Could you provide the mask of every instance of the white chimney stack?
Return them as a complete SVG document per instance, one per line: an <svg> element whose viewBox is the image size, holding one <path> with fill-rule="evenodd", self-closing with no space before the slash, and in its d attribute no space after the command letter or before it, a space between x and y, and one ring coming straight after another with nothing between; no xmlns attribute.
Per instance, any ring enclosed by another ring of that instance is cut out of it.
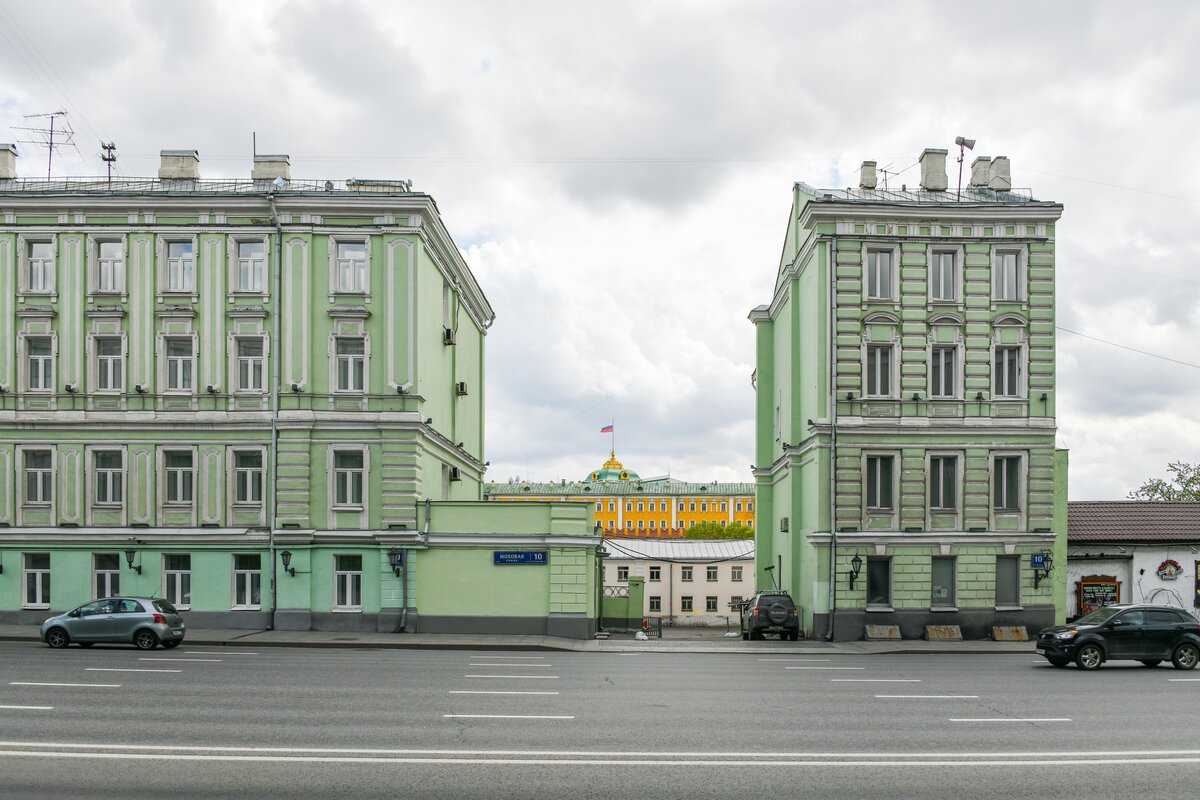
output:
<svg viewBox="0 0 1200 800"><path fill-rule="evenodd" d="M863 161L860 170L860 188L870 190L874 190L877 186L876 161Z"/></svg>
<svg viewBox="0 0 1200 800"><path fill-rule="evenodd" d="M17 154L15 144L9 143L0 143L0 180L14 179L17 177L16 170L16 158Z"/></svg>
<svg viewBox="0 0 1200 800"><path fill-rule="evenodd" d="M1009 191L1012 187L1010 165L1009 159L1005 156L997 156L992 161L989 170L988 187L993 190L999 192Z"/></svg>
<svg viewBox="0 0 1200 800"><path fill-rule="evenodd" d="M159 179L197 180L200 176L199 171L199 161L198 150L161 150L160 155L160 166L158 174Z"/></svg>
<svg viewBox="0 0 1200 800"><path fill-rule="evenodd" d="M978 156L973 160L971 167L969 185L973 187L984 187L988 185L991 157Z"/></svg>
<svg viewBox="0 0 1200 800"><path fill-rule="evenodd" d="M274 154L270 155L254 155L251 179L257 181L272 181L278 178L285 180L290 180L290 160L287 154Z"/></svg>
<svg viewBox="0 0 1200 800"><path fill-rule="evenodd" d="M922 153L919 159L921 173L920 184L922 188L928 191L945 191L948 186L948 181L946 169L946 158L948 150L944 149L926 148Z"/></svg>

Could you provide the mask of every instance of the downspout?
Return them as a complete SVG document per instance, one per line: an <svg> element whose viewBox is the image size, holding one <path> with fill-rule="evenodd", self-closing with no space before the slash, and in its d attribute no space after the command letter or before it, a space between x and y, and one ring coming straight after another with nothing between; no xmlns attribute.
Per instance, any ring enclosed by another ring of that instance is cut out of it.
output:
<svg viewBox="0 0 1200 800"><path fill-rule="evenodd" d="M830 428L830 472L828 505L830 533L829 574L830 595L829 606L829 619L826 635L826 641L834 641L834 622L837 606L837 579L836 562L838 546L837 541L836 508L837 450L837 395L835 362L836 356L836 314L834 286L835 282L837 249L835 236L826 240L827 268L827 311L829 318L827 369L828 405Z"/></svg>
<svg viewBox="0 0 1200 800"><path fill-rule="evenodd" d="M279 391L282 355L280 343L281 339L281 316L283 301L281 290L281 262L282 230L274 200L274 191L269 191L266 198L270 207L272 225L275 229L275 244L272 255L273 288L272 297L274 304L271 356L271 441L270 464L271 484L267 505L269 550L271 573L270 629L274 631L277 606L278 586L276 564L276 546L278 471L278 451L279 433L278 426L280 395Z"/></svg>

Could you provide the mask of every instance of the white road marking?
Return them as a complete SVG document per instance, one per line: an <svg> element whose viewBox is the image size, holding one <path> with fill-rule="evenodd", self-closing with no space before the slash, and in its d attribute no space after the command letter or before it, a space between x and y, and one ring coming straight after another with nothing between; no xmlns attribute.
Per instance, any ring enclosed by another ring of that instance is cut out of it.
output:
<svg viewBox="0 0 1200 800"><path fill-rule="evenodd" d="M19 686L65 687L109 688L120 688L122 684L101 684L67 683L20 682L13 681L8 685Z"/></svg>
<svg viewBox="0 0 1200 800"><path fill-rule="evenodd" d="M239 656L244 656L261 655L257 652L219 652L197 651L184 650L183 653L190 655L221 655L226 656L230 655Z"/></svg>
<svg viewBox="0 0 1200 800"><path fill-rule="evenodd" d="M828 667L788 666L783 669L788 670L865 670L865 667Z"/></svg>
<svg viewBox="0 0 1200 800"><path fill-rule="evenodd" d="M1166 679L1170 682L1200 682L1200 678L1188 678L1186 679Z"/></svg>
<svg viewBox="0 0 1200 800"><path fill-rule="evenodd" d="M553 715L493 715L471 714L446 714L442 716L449 719L456 718L485 719L533 719L560 720L575 719L575 716Z"/></svg>
<svg viewBox="0 0 1200 800"><path fill-rule="evenodd" d="M952 718L948 721L955 722L971 722L994 723L1008 723L1012 722L1025 723L1056 722L1071 722L1071 718Z"/></svg>
<svg viewBox="0 0 1200 800"><path fill-rule="evenodd" d="M492 678L503 679L558 679L558 676L528 675L496 675L474 674L467 674L466 678L488 679Z"/></svg>
<svg viewBox="0 0 1200 800"><path fill-rule="evenodd" d="M471 658L485 658L493 660L544 660L546 656L474 656Z"/></svg>
<svg viewBox="0 0 1200 800"><path fill-rule="evenodd" d="M85 668L85 671L120 672L136 672L159 673L182 673L181 669L165 669L133 668Z"/></svg>
<svg viewBox="0 0 1200 800"><path fill-rule="evenodd" d="M0 709L19 710L53 710L54 706L40 706L18 705L0 705Z"/></svg>
<svg viewBox="0 0 1200 800"><path fill-rule="evenodd" d="M222 663L222 659L207 659L185 658L142 657L138 661L163 662L188 662L211 663Z"/></svg>
<svg viewBox="0 0 1200 800"><path fill-rule="evenodd" d="M844 679L832 678L830 682L855 682L878 683L912 683L921 682L921 679Z"/></svg>
<svg viewBox="0 0 1200 800"><path fill-rule="evenodd" d="M557 696L560 692L552 691L481 691L459 690L451 690L448 694L475 695L550 695Z"/></svg>
<svg viewBox="0 0 1200 800"><path fill-rule="evenodd" d="M878 699L978 699L978 695L874 695Z"/></svg>
<svg viewBox="0 0 1200 800"><path fill-rule="evenodd" d="M519 664L497 663L469 663L468 667L489 667L520 668L550 668L554 665L546 664Z"/></svg>
<svg viewBox="0 0 1200 800"><path fill-rule="evenodd" d="M763 662L827 662L832 660L830 659L791 658L760 658L756 661Z"/></svg>

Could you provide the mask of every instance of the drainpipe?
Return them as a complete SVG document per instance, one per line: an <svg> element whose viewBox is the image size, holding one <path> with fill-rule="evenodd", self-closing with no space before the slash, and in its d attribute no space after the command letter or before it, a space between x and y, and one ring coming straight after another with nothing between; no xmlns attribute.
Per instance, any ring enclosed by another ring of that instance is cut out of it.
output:
<svg viewBox="0 0 1200 800"><path fill-rule="evenodd" d="M837 542L836 505L837 447L837 396L835 360L836 356L836 315L834 286L836 278L836 259L837 255L836 236L826 240L827 265L827 309L829 316L827 371L828 399L830 426L830 454L829 509L830 540L829 569L830 598L829 603L829 619L826 635L827 642L834 639L834 622L837 605L836 572Z"/></svg>
<svg viewBox="0 0 1200 800"><path fill-rule="evenodd" d="M273 282L272 297L274 304L271 356L271 433L270 466L271 482L267 505L269 544L269 557L271 568L270 629L274 631L278 589L276 562L277 493L278 489L279 395L282 356L281 347L281 314L283 302L281 291L281 262L282 230L274 200L274 191L268 191L267 201L270 207L271 221L275 229L275 244L272 261Z"/></svg>

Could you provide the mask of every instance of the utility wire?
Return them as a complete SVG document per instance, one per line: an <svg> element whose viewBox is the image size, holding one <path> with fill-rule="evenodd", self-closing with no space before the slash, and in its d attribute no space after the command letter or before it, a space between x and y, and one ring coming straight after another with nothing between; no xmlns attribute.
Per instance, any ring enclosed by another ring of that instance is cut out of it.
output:
<svg viewBox="0 0 1200 800"><path fill-rule="evenodd" d="M1196 364L1175 359L1146 351L1102 339L1059 326L1055 326L1057 330L1075 335L1111 346L1170 362L1188 367L1200 369L1200 364Z"/></svg>

